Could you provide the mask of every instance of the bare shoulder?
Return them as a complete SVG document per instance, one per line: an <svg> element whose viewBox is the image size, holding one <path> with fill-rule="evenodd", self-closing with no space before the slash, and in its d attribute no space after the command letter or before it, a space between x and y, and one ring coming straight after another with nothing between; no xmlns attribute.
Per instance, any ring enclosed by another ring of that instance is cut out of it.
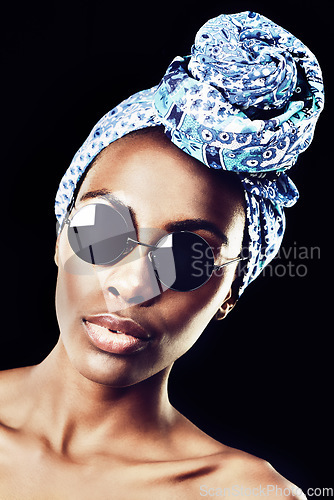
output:
<svg viewBox="0 0 334 500"><path fill-rule="evenodd" d="M26 384L32 369L32 367L24 367L22 368L17 368L0 372L0 425L7 426L11 426L12 421L15 425L15 421L19 413L18 411L19 407L23 404L26 398Z"/></svg>
<svg viewBox="0 0 334 500"><path fill-rule="evenodd" d="M33 368L31 365L27 367L17 368L6 370L0 371L0 398L4 398L7 399L11 395L14 388L19 388L21 383L25 381L27 376L28 376Z"/></svg>
<svg viewBox="0 0 334 500"><path fill-rule="evenodd" d="M279 498L301 500L306 500L306 497L300 488L286 479L275 470L269 462L248 453L222 445L222 449L221 453L217 455L217 467L214 472L205 484L201 485L201 496L237 496L240 498L252 498L263 497L276 499ZM212 483L210 487L209 480Z"/></svg>
<svg viewBox="0 0 334 500"><path fill-rule="evenodd" d="M279 474L267 461L245 452L225 445L213 439L188 421L184 419L185 429L189 432L182 432L182 448L188 457L193 457L195 461L190 465L193 469L192 478L192 498L213 497L235 498L254 498L263 497L276 500L280 498L284 499L307 500L302 490ZM188 477L185 473L183 477ZM188 498L185 494L183 498Z"/></svg>

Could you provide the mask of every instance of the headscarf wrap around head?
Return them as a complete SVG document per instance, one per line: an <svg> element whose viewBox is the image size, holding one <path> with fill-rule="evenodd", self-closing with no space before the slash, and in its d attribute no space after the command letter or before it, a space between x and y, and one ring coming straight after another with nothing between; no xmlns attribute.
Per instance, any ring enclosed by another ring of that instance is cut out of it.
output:
<svg viewBox="0 0 334 500"><path fill-rule="evenodd" d="M248 259L239 289L239 297L246 287L277 254L285 229L284 207L292 206L298 199L298 190L286 173L295 163L300 153L308 147L313 137L316 122L324 104L324 94L321 70L315 57L300 40L262 15L250 11L231 15L221 15L208 21L197 33L190 56L174 58L159 85L132 95L109 112L98 122L74 157L60 184L56 197L55 212L61 228L78 181L96 156L112 142L135 130L163 125L165 133L176 146L208 167L236 172L240 179L245 193L248 242Z"/></svg>

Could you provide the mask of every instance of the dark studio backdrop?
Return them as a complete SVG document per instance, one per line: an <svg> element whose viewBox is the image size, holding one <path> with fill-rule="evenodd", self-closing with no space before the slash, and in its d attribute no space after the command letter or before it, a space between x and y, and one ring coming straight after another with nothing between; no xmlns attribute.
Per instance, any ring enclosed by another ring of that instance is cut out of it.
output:
<svg viewBox="0 0 334 500"><path fill-rule="evenodd" d="M275 260L267 273L251 285L230 315L223 322L213 322L192 350L176 363L170 381L170 398L177 408L207 432L223 442L267 459L286 477L304 489L333 486L331 466L328 452L333 445L331 422L333 418L331 387L332 331L329 278L331 273L327 253L331 236L329 210L331 176L329 109L331 99L329 86L331 15L328 2L219 2L121 3L92 1L44 2L28 2L10 5L2 17L1 95L2 213L2 310L0 326L0 369L39 363L57 342L58 332L54 308L56 269L53 259L56 232L53 204L58 184L73 156L99 118L122 100L134 92L157 84L174 56L188 54L197 31L207 20L220 14L251 10L262 13L300 38L316 55L323 69L327 88L327 108L320 118L312 146L300 158L292 176L302 196L296 206L287 210L287 229L280 258Z"/></svg>

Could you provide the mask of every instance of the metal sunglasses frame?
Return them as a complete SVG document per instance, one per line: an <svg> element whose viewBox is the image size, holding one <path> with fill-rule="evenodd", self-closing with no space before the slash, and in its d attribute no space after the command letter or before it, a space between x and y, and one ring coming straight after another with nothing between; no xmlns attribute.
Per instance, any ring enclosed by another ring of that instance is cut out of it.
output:
<svg viewBox="0 0 334 500"><path fill-rule="evenodd" d="M153 250L159 250L161 247L155 245L151 245L132 238L128 236L123 252L119 255L117 260L122 260L125 256L127 254L131 253L137 245L143 246L149 248ZM213 264L212 275L214 271L216 271L233 263L245 260L247 260L247 257L242 257L239 253L239 256L223 264L219 265ZM72 218L70 218L70 214L73 208L74 204L74 200L73 199L68 210L68 213L63 223L65 225L70 225ZM180 233L184 232L196 234L191 231L178 231L169 233L158 240L160 241L165 237L172 234L176 233ZM211 248L207 241L202 236L196 235L203 239L207 245ZM152 252L149 252L148 255L152 263ZM93 261L92 264L97 265L108 265L108 263L104 264L95 264ZM129 245L129 241L135 244L136 245ZM118 210L112 207L115 211L119 213ZM94 259L92 254L92 256L92 262ZM112 265L112 260L109 264ZM125 218L120 214L123 219ZM129 247L133 247L130 250Z"/></svg>

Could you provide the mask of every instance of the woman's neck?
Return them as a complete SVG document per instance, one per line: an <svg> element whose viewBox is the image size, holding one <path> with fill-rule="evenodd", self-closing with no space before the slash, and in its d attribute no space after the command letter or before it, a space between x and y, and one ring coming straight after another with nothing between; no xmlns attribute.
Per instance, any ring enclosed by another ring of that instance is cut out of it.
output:
<svg viewBox="0 0 334 500"><path fill-rule="evenodd" d="M28 414L29 426L44 436L44 440L55 450L64 454L91 452L95 448L102 448L112 438L113 446L131 444L135 446L141 441L153 440L164 435L175 422L179 414L169 403L167 392L167 383L170 367L147 379L133 386L118 388L110 387L90 381L72 367L63 345L61 339L52 352L43 362L32 369L31 376L27 382L34 395L32 399L33 403Z"/></svg>

